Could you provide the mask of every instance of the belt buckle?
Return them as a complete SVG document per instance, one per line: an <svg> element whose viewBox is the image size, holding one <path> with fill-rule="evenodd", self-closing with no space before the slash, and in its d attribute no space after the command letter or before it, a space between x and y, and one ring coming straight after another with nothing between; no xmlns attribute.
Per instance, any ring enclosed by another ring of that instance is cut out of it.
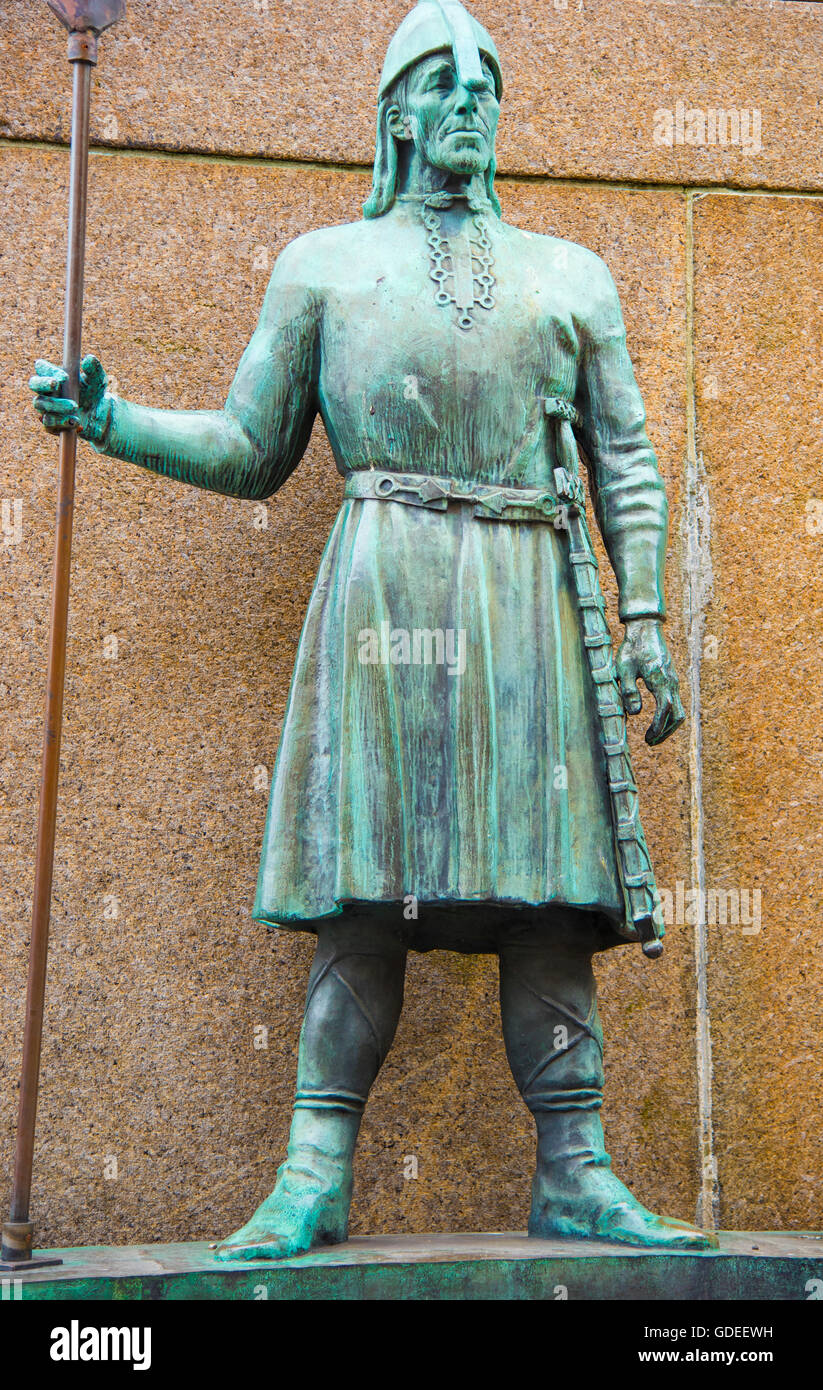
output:
<svg viewBox="0 0 823 1390"><path fill-rule="evenodd" d="M536 493L532 488L527 491L531 494L521 498L514 495L516 488L507 492L500 490L483 497L478 497L474 515L489 515L497 519L507 519L505 515L508 508L528 515L515 519L554 521L558 513L558 501L551 492Z"/></svg>
<svg viewBox="0 0 823 1390"><path fill-rule="evenodd" d="M534 500L533 505L550 521L554 521L559 511L558 500L552 493L545 492L538 495Z"/></svg>

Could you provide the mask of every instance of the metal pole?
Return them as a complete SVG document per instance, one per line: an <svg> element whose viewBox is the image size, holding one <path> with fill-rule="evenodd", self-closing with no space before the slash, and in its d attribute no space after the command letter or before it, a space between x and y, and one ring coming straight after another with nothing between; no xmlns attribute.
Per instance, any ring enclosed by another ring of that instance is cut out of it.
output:
<svg viewBox="0 0 823 1390"><path fill-rule="evenodd" d="M60 433L57 507L43 743L33 905L19 1107L10 1218L3 1226L0 1261L16 1267L61 1261L32 1259L33 1225L29 1217L43 1022L56 823L65 670L77 434L72 427ZM78 401L82 315L91 70L96 61L97 41L93 32L70 33L68 55L73 71L68 241L63 366L68 375L67 395Z"/></svg>

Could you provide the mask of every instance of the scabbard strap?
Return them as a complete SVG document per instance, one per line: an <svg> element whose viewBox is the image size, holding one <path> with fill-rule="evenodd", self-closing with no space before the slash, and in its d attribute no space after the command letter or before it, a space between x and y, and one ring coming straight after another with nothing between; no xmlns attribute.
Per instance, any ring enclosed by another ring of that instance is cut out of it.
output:
<svg viewBox="0 0 823 1390"><path fill-rule="evenodd" d="M373 469L363 469L347 474L344 495L348 499L385 500L445 512L451 503L472 503L474 516L492 520L549 522L559 528L563 525L565 515L554 492L534 488L490 485L419 473L386 472Z"/></svg>

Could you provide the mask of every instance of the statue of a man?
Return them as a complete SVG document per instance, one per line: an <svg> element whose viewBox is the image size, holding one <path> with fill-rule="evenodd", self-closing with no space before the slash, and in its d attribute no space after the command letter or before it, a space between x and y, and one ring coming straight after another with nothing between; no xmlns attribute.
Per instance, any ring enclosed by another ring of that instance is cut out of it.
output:
<svg viewBox="0 0 823 1390"><path fill-rule="evenodd" d="M303 629L273 780L254 915L260 923L317 934L300 1043L296 1099L287 1156L272 1194L216 1254L222 1260L287 1256L346 1239L354 1148L368 1093L391 1044L401 1009L407 951L437 948L499 954L502 1027L513 1075L538 1128L530 1234L596 1238L654 1247L700 1249L709 1236L646 1210L612 1172L601 1133L602 1041L591 961L594 953L632 939L654 955L661 927L625 741L625 714L640 711L639 676L657 701L647 740L658 744L683 721L678 685L662 632L667 503L626 346L618 295L605 264L586 248L504 224L494 188L494 143L503 83L495 44L456 0L421 0L390 43L381 80L373 189L360 222L313 231L288 245L276 263L259 321L222 410L190 412L145 408L109 394L100 362L84 358L80 401L63 397L64 372L40 361L31 383L45 428L73 426L101 452L199 487L246 499L270 498L298 466L319 412L345 484L344 499L325 550ZM615 671L578 476L578 444L587 462L597 517L618 582L624 635Z"/></svg>

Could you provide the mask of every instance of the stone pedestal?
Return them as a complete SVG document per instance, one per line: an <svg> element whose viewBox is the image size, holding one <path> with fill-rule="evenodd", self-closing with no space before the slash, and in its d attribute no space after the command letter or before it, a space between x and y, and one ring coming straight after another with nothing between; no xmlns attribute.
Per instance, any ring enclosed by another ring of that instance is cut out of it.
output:
<svg viewBox="0 0 823 1390"><path fill-rule="evenodd" d="M193 1243L124 1247L85 1247L56 1251L64 1263L23 1274L3 1286L3 1296L28 1300L330 1300L687 1300L763 1300L802 1301L823 1296L823 1233L721 1233L719 1250L702 1253L656 1253L597 1242L531 1240L520 1233L466 1235L362 1237L288 1261L219 1265L207 1243Z"/></svg>

